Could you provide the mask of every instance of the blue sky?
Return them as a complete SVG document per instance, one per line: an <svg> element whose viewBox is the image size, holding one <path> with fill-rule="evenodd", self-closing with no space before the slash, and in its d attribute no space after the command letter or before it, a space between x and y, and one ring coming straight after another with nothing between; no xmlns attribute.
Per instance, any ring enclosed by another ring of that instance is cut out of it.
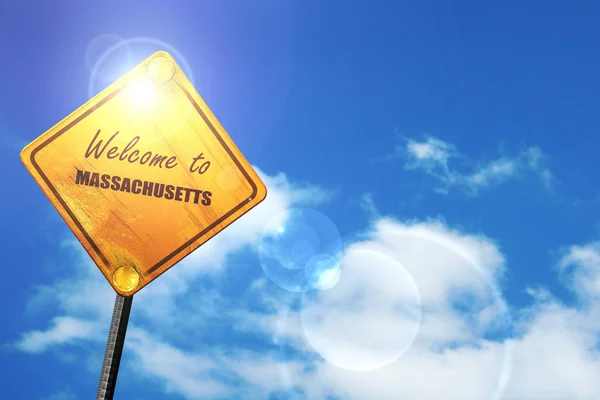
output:
<svg viewBox="0 0 600 400"><path fill-rule="evenodd" d="M19 161L20 149L156 50L170 51L248 160L258 169L270 192L266 201L135 296L116 397L122 399L553 399L600 399L600 265L598 172L600 65L598 16L600 6L590 2L372 1L226 1L156 2L4 2L0 7L0 171L4 185L2 189L4 274L0 294L2 309L0 386L11 399L69 400L91 397L95 393L115 294ZM291 261L289 249L307 242L334 267L325 288L304 293L291 290L296 282L316 282L305 260L291 276L276 267ZM268 230L276 221L284 226L282 235Z"/></svg>

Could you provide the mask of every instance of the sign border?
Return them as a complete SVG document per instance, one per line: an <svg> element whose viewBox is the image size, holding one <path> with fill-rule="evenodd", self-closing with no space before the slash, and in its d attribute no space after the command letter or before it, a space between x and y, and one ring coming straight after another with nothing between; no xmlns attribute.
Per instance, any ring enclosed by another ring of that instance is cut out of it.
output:
<svg viewBox="0 0 600 400"><path fill-rule="evenodd" d="M252 192L249 197L244 200L176 249L150 268L143 272L144 276L148 276L156 271L171 259L177 256L187 248L234 214L247 204L251 202L258 194L258 187L215 127L189 91L179 82L176 83L183 91L187 98L191 103L236 165L244 176L252 188ZM117 88L53 135L45 140L35 148L31 150L30 157L31 164L36 170L44 181L93 249L103 262L108 269L110 265L107 258L100 250L98 246L92 239L42 170L35 159L36 154L53 141L68 131L83 119L87 117L122 91L123 86Z"/></svg>

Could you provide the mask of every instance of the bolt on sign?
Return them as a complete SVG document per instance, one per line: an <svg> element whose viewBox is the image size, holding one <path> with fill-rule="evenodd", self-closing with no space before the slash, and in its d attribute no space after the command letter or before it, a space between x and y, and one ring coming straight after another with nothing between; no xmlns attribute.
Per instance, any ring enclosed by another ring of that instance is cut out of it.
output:
<svg viewBox="0 0 600 400"><path fill-rule="evenodd" d="M24 148L21 154L22 161L117 293L123 296L131 296L258 204L266 197L266 187L217 120L170 54L158 51Z"/></svg>

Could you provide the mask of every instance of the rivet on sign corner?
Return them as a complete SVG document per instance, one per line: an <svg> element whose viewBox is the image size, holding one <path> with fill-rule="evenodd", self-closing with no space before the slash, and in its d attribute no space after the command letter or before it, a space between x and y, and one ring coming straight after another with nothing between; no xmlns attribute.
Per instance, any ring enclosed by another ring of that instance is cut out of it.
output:
<svg viewBox="0 0 600 400"><path fill-rule="evenodd" d="M165 82L169 80L173 77L175 70L173 63L167 58L162 56L159 56L151 61L148 66L148 72L151 78L160 81Z"/></svg>
<svg viewBox="0 0 600 400"><path fill-rule="evenodd" d="M116 287L120 290L124 292L129 292L134 290L139 285L140 277L137 271L132 267L128 266L124 266L117 269L113 274L113 282Z"/></svg>

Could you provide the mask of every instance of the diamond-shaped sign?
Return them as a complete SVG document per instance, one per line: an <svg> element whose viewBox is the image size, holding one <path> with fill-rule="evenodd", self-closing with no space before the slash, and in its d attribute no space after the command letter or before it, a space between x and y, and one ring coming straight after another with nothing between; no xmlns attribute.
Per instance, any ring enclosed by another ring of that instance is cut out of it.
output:
<svg viewBox="0 0 600 400"><path fill-rule="evenodd" d="M266 187L201 98L169 53L157 52L26 147L21 154L22 161L117 293L127 297L135 293L266 198Z"/></svg>

